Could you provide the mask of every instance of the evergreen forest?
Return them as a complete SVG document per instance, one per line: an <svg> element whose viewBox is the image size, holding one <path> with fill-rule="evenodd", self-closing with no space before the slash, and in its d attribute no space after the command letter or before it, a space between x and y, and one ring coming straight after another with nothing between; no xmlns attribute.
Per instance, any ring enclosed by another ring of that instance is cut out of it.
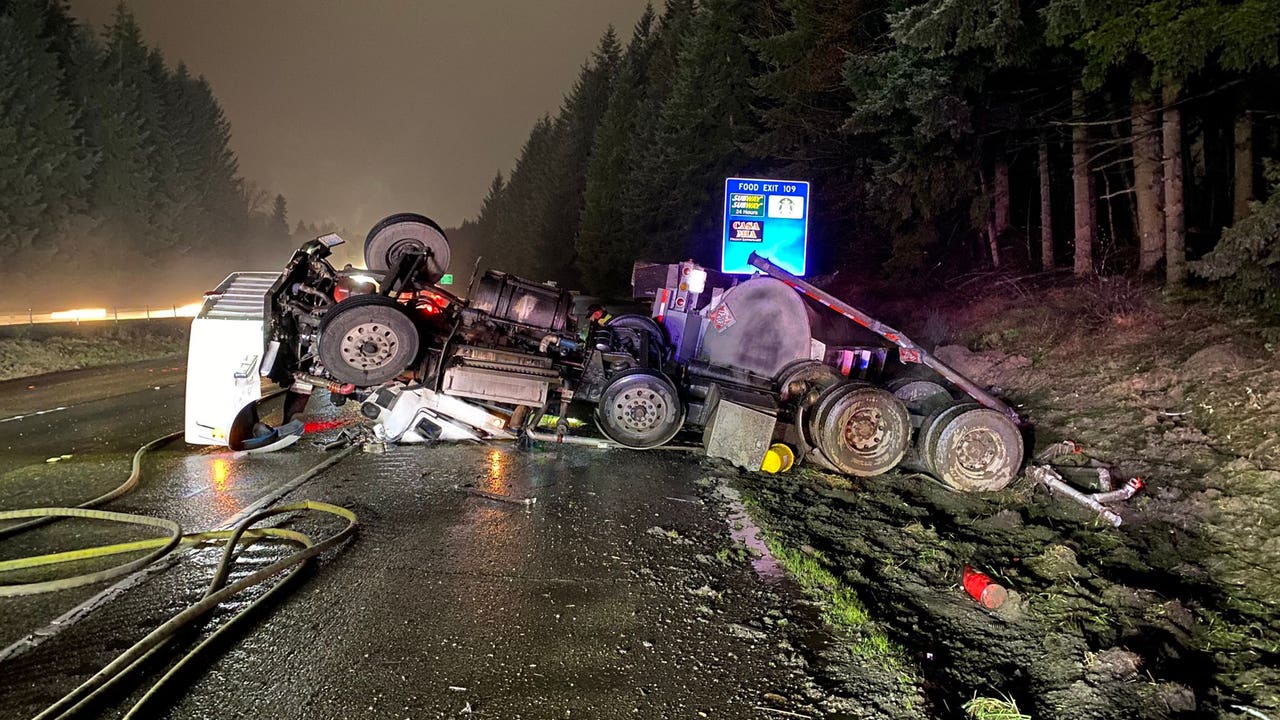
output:
<svg viewBox="0 0 1280 720"><path fill-rule="evenodd" d="M319 231L301 222L290 227L285 197L272 196L241 177L231 143L231 128L209 83L180 64L171 65L156 48L147 45L140 27L123 3L110 24L97 33L74 19L62 0L0 0L0 249L3 310L64 308L82 302L132 304L187 298L195 301L206 287L195 283L239 268L278 265L299 236Z"/></svg>
<svg viewBox="0 0 1280 720"><path fill-rule="evenodd" d="M626 295L632 261L692 259L718 266L725 176L770 177L811 181L810 266L818 273L861 271L906 285L935 284L960 274L986 270L1125 276L1177 287L1205 283L1233 302L1280 313L1280 111L1280 0L673 0L647 9L625 37L607 27L555 111L536 121L513 165L496 173L475 218L452 230L456 273L467 276L471 260L601 295ZM301 238L333 229L289 221L286 199L260 190L239 174L228 122L208 82L149 46L124 4L100 33L74 21L62 0L0 0L0 279L11 293L44 293L49 271L114 288L135 288L139 271L165 279L182 266L225 270L280 256Z"/></svg>
<svg viewBox="0 0 1280 720"><path fill-rule="evenodd" d="M607 28L556 112L536 121L513 168L496 174L478 215L453 233L494 265L606 295L625 295L633 259L693 259L718 267L725 176L811 180L810 263L818 272L861 271L906 284L928 284L982 270L1137 277L1173 287L1211 282L1231 301L1280 312L1280 176L1272 163L1280 153L1280 0L669 0L662 9L648 8L625 40Z"/></svg>

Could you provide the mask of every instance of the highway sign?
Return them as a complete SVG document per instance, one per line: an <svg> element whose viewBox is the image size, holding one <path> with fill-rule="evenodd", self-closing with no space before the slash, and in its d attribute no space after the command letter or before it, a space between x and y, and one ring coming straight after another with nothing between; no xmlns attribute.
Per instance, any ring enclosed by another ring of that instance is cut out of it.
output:
<svg viewBox="0 0 1280 720"><path fill-rule="evenodd" d="M806 270L807 230L809 211L809 183L805 181L735 178L726 178L721 271L727 273L748 274L756 271L747 261L752 251L757 253L797 276L803 276Z"/></svg>

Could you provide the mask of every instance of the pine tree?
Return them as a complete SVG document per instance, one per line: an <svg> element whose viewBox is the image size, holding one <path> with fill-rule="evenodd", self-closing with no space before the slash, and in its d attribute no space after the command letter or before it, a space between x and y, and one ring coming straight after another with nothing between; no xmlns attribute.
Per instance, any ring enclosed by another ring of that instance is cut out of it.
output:
<svg viewBox="0 0 1280 720"><path fill-rule="evenodd" d="M85 101L95 108L87 132L89 143L96 150L98 160L92 178L91 205L96 215L104 220L112 234L136 242L150 236L151 202L158 184L151 151L156 123L154 117L148 117L151 100L143 96L150 90L150 83L144 80L147 57L138 26L122 3L117 8L112 24L103 32L106 40L98 82Z"/></svg>
<svg viewBox="0 0 1280 720"><path fill-rule="evenodd" d="M922 0L885 15L889 30L879 41L882 47L853 56L846 65L846 79L855 94L847 128L860 137L880 139L881 147L869 154L868 206L874 219L893 240L891 268L915 272L929 260L967 260L985 256L994 261L1006 254L1001 245L1015 228L1014 209L1028 204L1012 194L1034 186L1034 173L1026 172L1024 183L1015 178L1017 155L1037 153L1046 125L1061 118L1063 53L1046 45L1036 3L1013 0Z"/></svg>
<svg viewBox="0 0 1280 720"><path fill-rule="evenodd" d="M751 44L762 62L762 71L752 82L761 102L762 133L751 144L752 153L766 159L772 170L787 178L812 180L813 205L823 209L811 218L810 236L827 237L837 234L850 238L850 242L813 244L810 248L828 257L818 259L820 263L860 252L865 262L866 243L853 241L852 235L866 225L864 199L868 157L876 150L870 141L851 139L843 127L855 97L844 81L844 67L849 58L869 50L885 14L882 0L834 3L817 0L779 0L779 22L768 35Z"/></svg>
<svg viewBox="0 0 1280 720"><path fill-rule="evenodd" d="M635 257L641 248L640 237L623 224L623 197L628 167L633 163L631 140L636 128L651 47L651 37L655 14L650 4L636 25L609 95L608 104L595 133L586 170L583 205L575 246L577 251L576 265L581 274L584 287L597 294L622 294L628 284L630 267L624 258Z"/></svg>
<svg viewBox="0 0 1280 720"><path fill-rule="evenodd" d="M548 224L540 243L544 250L541 256L553 261L543 263L545 277L571 282L575 280L573 257L578 227L583 207L587 170L597 129L606 110L621 53L616 33L610 25L602 37L587 64L583 66L578 79L567 96L555 122L555 164L560 170L551 176L545 217Z"/></svg>
<svg viewBox="0 0 1280 720"><path fill-rule="evenodd" d="M620 53L616 35L610 27L585 65L554 119L545 115L534 126L506 183L499 175L493 182L478 220L478 229L483 239L479 253L499 257L530 278L574 283L576 275L573 260L574 242L582 209L587 167L597 126L606 108Z"/></svg>
<svg viewBox="0 0 1280 720"><path fill-rule="evenodd" d="M274 200L272 210L268 224L268 234L271 239L286 245L290 237L288 218L287 203L285 197L281 194L277 194Z"/></svg>
<svg viewBox="0 0 1280 720"><path fill-rule="evenodd" d="M1183 158L1184 133L1181 107L1183 87L1205 71L1238 74L1280 66L1280 4L1272 0L1250 0L1228 4L1210 0L1189 0L1185 2L1147 2L1136 0L1108 3L1080 3L1073 0L1052 0L1045 9L1050 40L1075 48L1085 56L1081 78L1086 90L1100 89L1114 69L1139 79L1134 94L1139 100L1148 93L1161 101L1163 220L1167 283L1177 285L1185 281L1186 269ZM1149 155L1150 148L1138 147L1134 154ZM1143 267L1152 265L1150 257Z"/></svg>
<svg viewBox="0 0 1280 720"><path fill-rule="evenodd" d="M661 121L660 110L667 101L679 65L681 49L687 41L697 12L694 0L668 0L654 30L646 60L639 110L635 117L627 152L628 166L622 181L622 193L619 203L621 214L617 222L631 234L637 257L644 257L648 247L648 239L663 221L654 212L654 203L664 192L654 184L658 168L657 155L660 151L659 126ZM630 271L630 260L624 260L626 272Z"/></svg>
<svg viewBox="0 0 1280 720"><path fill-rule="evenodd" d="M550 189L554 174L560 170L554 163L558 159L556 129L549 116L545 116L536 122L500 195L486 203L486 213L480 218L485 234L484 255L503 258L505 266L521 268L521 274L533 277L541 275L547 261L542 241L548 235L551 224L546 214L550 204Z"/></svg>
<svg viewBox="0 0 1280 720"><path fill-rule="evenodd" d="M743 0L708 0L696 16L680 51L679 64L670 91L660 111L656 145L640 164L648 194L649 211L657 222L649 236L647 257L670 260L694 257L711 266L718 259L718 233L723 197L723 181L727 174L740 171L748 154L743 150L756 133L756 117L750 105L754 95L749 81L756 74L745 36L749 26L753 5Z"/></svg>
<svg viewBox="0 0 1280 720"><path fill-rule="evenodd" d="M60 94L62 75L55 56L44 47L39 38L41 17L31 3L0 17L0 248L11 250L30 246L56 229L69 214L82 206L88 164L80 153L79 135L74 126L74 110Z"/></svg>

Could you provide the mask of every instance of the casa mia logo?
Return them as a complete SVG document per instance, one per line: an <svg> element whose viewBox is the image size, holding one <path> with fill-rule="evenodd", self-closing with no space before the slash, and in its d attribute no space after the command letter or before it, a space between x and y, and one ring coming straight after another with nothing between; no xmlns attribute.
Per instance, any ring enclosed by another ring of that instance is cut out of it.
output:
<svg viewBox="0 0 1280 720"><path fill-rule="evenodd" d="M740 220L731 222L731 233L730 240L742 242L763 242L763 222L759 221L744 221Z"/></svg>
<svg viewBox="0 0 1280 720"><path fill-rule="evenodd" d="M804 219L804 196L770 195L768 199L768 211L767 216L771 218L790 219Z"/></svg>

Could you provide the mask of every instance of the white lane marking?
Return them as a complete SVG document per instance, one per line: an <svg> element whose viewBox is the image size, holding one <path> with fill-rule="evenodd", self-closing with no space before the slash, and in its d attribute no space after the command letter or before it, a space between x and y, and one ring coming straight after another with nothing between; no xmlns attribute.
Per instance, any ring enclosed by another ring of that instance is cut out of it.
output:
<svg viewBox="0 0 1280 720"><path fill-rule="evenodd" d="M137 393L160 390L175 387L181 386L182 382L175 382L170 384L148 388L143 388L134 392L126 393L122 395L113 395L75 403L71 406L60 406L55 408L28 413L0 419L0 424L9 422L70 409L74 407L78 407L101 401L114 399Z"/></svg>
<svg viewBox="0 0 1280 720"><path fill-rule="evenodd" d="M60 406L58 407L14 416L2 419L0 419L0 424L24 419L29 417L33 417L43 415L60 411L67 410L70 406Z"/></svg>

